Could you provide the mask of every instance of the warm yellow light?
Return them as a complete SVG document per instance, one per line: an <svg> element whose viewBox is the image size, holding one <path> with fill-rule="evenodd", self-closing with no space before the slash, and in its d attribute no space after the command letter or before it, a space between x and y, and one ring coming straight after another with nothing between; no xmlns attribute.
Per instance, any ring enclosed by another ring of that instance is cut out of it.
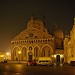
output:
<svg viewBox="0 0 75 75"><path fill-rule="evenodd" d="M54 55L50 56L53 57L54 57Z"/></svg>
<svg viewBox="0 0 75 75"><path fill-rule="evenodd" d="M17 52L20 54L21 54L21 51Z"/></svg>
<svg viewBox="0 0 75 75"><path fill-rule="evenodd" d="M9 52L7 52L6 54L8 57L9 53Z"/></svg>
<svg viewBox="0 0 75 75"><path fill-rule="evenodd" d="M56 55L53 56L56 58Z"/></svg>
<svg viewBox="0 0 75 75"><path fill-rule="evenodd" d="M4 57L4 55L0 55L0 57Z"/></svg>
<svg viewBox="0 0 75 75"><path fill-rule="evenodd" d="M60 55L61 58L65 57L63 56L65 55Z"/></svg>

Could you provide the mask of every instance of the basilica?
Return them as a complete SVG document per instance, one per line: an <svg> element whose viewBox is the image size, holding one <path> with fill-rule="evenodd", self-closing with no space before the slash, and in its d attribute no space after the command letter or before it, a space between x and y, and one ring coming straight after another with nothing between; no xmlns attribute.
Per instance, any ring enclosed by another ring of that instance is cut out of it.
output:
<svg viewBox="0 0 75 75"><path fill-rule="evenodd" d="M48 29L47 31L45 20L43 19L39 19L32 17L28 20L28 21L26 29L21 32L21 33L11 40L11 60L14 61L23 61L23 62L35 60L38 61L39 57L47 57L51 58L51 61L54 62L66 62L67 59L65 58L66 50L64 50L64 35L62 30L60 29L55 25L53 30L51 34L49 34Z"/></svg>

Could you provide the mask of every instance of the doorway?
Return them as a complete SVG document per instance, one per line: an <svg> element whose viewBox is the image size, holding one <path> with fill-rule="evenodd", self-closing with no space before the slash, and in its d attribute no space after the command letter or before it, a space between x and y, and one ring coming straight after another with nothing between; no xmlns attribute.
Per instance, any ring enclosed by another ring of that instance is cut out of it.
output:
<svg viewBox="0 0 75 75"><path fill-rule="evenodd" d="M28 55L28 61L32 61L32 52L29 52Z"/></svg>
<svg viewBox="0 0 75 75"><path fill-rule="evenodd" d="M60 55L57 55L56 58L56 62L59 63L60 61Z"/></svg>

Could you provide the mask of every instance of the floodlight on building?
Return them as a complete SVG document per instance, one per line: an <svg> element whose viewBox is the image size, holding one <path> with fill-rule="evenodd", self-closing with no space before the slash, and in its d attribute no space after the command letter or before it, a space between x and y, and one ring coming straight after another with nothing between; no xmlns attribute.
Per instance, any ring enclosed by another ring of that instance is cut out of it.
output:
<svg viewBox="0 0 75 75"><path fill-rule="evenodd" d="M19 51L18 54L21 54L21 51Z"/></svg>
<svg viewBox="0 0 75 75"><path fill-rule="evenodd" d="M10 53L8 52L6 52L5 58L8 60L10 60L11 56L10 58Z"/></svg>
<svg viewBox="0 0 75 75"><path fill-rule="evenodd" d="M60 55L61 58L64 58L64 55Z"/></svg>
<svg viewBox="0 0 75 75"><path fill-rule="evenodd" d="M20 57L21 51L18 52L19 56L19 60L20 62Z"/></svg>
<svg viewBox="0 0 75 75"><path fill-rule="evenodd" d="M56 55L53 56L56 58Z"/></svg>
<svg viewBox="0 0 75 75"><path fill-rule="evenodd" d="M51 57L54 57L54 55L51 55Z"/></svg>
<svg viewBox="0 0 75 75"><path fill-rule="evenodd" d="M8 57L9 53L9 52L7 52L6 54Z"/></svg>

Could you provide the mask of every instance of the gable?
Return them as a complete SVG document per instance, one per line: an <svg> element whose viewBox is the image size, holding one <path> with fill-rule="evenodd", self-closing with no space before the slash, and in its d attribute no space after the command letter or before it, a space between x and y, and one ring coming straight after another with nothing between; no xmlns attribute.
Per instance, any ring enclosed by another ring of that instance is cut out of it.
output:
<svg viewBox="0 0 75 75"><path fill-rule="evenodd" d="M49 34L48 33L48 32L43 31L36 28L30 27L32 28L28 28L20 33L20 34L13 39L14 40L20 40L33 39L46 39L51 38L53 37Z"/></svg>

